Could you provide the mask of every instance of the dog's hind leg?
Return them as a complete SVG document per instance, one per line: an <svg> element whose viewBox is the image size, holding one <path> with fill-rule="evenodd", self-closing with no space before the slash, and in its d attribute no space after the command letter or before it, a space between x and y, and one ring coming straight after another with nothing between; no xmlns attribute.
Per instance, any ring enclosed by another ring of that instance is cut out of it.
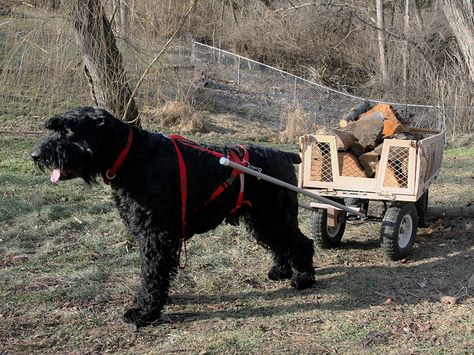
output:
<svg viewBox="0 0 474 355"><path fill-rule="evenodd" d="M178 264L178 257L177 252L179 245L179 237L170 236L168 233L163 232L152 235L147 235L137 239L140 248L141 270L141 285L136 300L136 307L129 309L125 312L123 317L126 322L135 324L138 328L149 325L158 320L162 309L168 297L170 282L171 277L176 273Z"/></svg>
<svg viewBox="0 0 474 355"><path fill-rule="evenodd" d="M273 264L268 273L269 279L274 280L288 279L291 278L293 286L298 289L310 288L314 282L314 269L312 261L314 253L313 242L302 234L297 225L296 213L293 217L288 214L281 215L281 218L272 218L271 221L254 211L250 213L246 219L247 224L257 240L258 243L271 250L273 257Z"/></svg>
<svg viewBox="0 0 474 355"><path fill-rule="evenodd" d="M270 280L279 280L290 279L292 276L292 270L291 265L284 253L278 251L272 250L273 264L269 270L267 275Z"/></svg>
<svg viewBox="0 0 474 355"><path fill-rule="evenodd" d="M281 270L285 270L290 275L292 286L298 289L310 288L314 282L313 254L314 255L313 241L302 234L298 227L292 228L288 227L274 230L273 238L267 238L266 243L273 253L274 259L277 263L272 266L270 272L274 271L276 266ZM282 252L282 246L284 246L284 252Z"/></svg>
<svg viewBox="0 0 474 355"><path fill-rule="evenodd" d="M289 259L293 269L292 286L298 289L303 289L311 287L314 283L314 275L313 258L314 252L313 241L308 238L296 227L292 232L287 234L286 238L289 245Z"/></svg>

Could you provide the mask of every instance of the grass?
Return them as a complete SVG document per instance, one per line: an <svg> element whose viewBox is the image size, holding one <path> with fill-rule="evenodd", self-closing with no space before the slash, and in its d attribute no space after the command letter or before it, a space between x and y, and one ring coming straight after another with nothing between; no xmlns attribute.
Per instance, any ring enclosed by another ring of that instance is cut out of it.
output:
<svg viewBox="0 0 474 355"><path fill-rule="evenodd" d="M386 261L378 245L379 225L374 223L348 227L340 249L316 251L317 283L313 289L297 292L286 282L270 282L265 275L270 263L270 256L254 243L243 227L224 225L213 231L193 238L189 243L189 265L174 281L169 304L165 308L160 324L138 332L121 321L121 314L132 299L139 282L139 255L110 201L108 187L100 185L90 187L77 180L51 187L48 176L36 172L28 154L36 137L1 135L0 161L0 351L10 353L116 352L121 353L199 353L203 354L240 353L270 354L279 353L421 353L452 354L469 353L474 345L473 290L467 289L467 282L472 273L474 242L474 218L446 220L419 231L417 241L409 259L403 263ZM474 158L473 147L448 149L445 153L444 168L438 182L432 186L432 205L464 205L473 200L472 182ZM308 211L301 211L301 229L308 235ZM439 300L446 295L455 297L456 304L445 304Z"/></svg>

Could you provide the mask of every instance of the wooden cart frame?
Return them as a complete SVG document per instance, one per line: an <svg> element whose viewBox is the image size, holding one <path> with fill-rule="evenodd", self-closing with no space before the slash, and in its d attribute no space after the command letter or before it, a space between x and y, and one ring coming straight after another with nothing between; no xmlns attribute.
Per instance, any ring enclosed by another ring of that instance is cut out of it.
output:
<svg viewBox="0 0 474 355"><path fill-rule="evenodd" d="M444 141L444 133L430 130L412 129L413 133L423 137L419 140L386 139L383 143L374 178L360 177L360 170L354 169L354 176L351 176L351 170L341 168L342 162L336 146L336 137L325 135L307 135L300 138L302 162L299 168L299 188L342 204L348 199L359 201L358 210L367 216L369 201L374 200L385 201L386 208L382 218L381 245L391 259L395 260L405 257L409 252L414 242L417 226L424 226L428 203L428 190L430 185L438 176L441 169ZM339 243L345 230L346 213L341 209L331 204L312 201L309 205L315 213L310 220L311 233L317 244L324 248L336 247Z"/></svg>
<svg viewBox="0 0 474 355"><path fill-rule="evenodd" d="M307 135L300 138L301 154L303 162L299 167L299 177L298 186L303 189L307 189L319 195L342 198L348 197L366 199L393 201L407 201L416 202L438 176L441 168L444 140L444 133L424 130L415 130L420 134L426 135L426 138L417 141L413 140L386 139L383 144L380 161L374 178L346 176L341 176L335 136L322 135ZM315 167L321 170L318 175L314 173Z"/></svg>

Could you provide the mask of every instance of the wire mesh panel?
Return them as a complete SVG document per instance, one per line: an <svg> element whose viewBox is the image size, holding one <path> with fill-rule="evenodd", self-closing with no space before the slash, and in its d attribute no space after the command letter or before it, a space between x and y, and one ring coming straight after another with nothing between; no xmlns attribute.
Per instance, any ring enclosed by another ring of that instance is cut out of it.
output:
<svg viewBox="0 0 474 355"><path fill-rule="evenodd" d="M332 168L332 164L330 150L330 144L323 142L318 142L311 145L311 165L310 178L312 181L327 182L333 182Z"/></svg>
<svg viewBox="0 0 474 355"><path fill-rule="evenodd" d="M387 166L385 173L383 187L408 188L408 169L409 147L391 146L389 150Z"/></svg>

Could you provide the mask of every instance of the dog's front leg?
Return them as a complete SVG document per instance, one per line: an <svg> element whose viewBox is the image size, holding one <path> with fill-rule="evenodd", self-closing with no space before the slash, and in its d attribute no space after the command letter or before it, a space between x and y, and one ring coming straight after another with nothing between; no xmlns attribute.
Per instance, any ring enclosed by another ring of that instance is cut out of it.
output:
<svg viewBox="0 0 474 355"><path fill-rule="evenodd" d="M179 239L177 236L173 237L169 232L160 232L152 235L140 236L137 240L140 248L141 268L141 285L136 300L136 307L127 310L124 315L124 320L129 323L132 323L139 327L150 325L159 319L161 311L167 299L170 282L171 277L177 272Z"/></svg>

